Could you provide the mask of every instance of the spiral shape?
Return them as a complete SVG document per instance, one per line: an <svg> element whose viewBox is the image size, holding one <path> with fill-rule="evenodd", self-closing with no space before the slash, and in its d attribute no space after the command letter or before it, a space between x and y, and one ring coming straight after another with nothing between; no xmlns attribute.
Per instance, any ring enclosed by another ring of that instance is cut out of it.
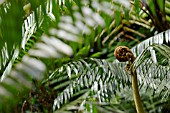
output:
<svg viewBox="0 0 170 113"><path fill-rule="evenodd" d="M120 46L116 48L114 52L114 56L121 62L124 62L129 61L129 60L133 62L135 58L132 52L128 47L124 46Z"/></svg>
<svg viewBox="0 0 170 113"><path fill-rule="evenodd" d="M120 46L116 48L114 52L114 55L120 62L124 62L128 61L127 65L126 66L126 71L130 74L132 79L132 83L133 95L136 108L137 113L145 113L143 105L141 99L139 92L138 86L137 75L136 70L134 70L130 69L132 63L134 62L135 58L132 52L128 47L124 46Z"/></svg>

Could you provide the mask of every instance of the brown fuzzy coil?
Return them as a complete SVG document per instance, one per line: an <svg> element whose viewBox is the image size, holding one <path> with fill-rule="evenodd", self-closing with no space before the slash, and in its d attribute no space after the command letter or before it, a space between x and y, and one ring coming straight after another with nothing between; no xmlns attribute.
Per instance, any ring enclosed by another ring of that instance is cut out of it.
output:
<svg viewBox="0 0 170 113"><path fill-rule="evenodd" d="M125 61L131 60L133 62L135 58L132 52L128 47L124 46L120 46L116 48L114 52L114 56L121 62L127 62ZM129 58L130 58L131 59L129 59Z"/></svg>

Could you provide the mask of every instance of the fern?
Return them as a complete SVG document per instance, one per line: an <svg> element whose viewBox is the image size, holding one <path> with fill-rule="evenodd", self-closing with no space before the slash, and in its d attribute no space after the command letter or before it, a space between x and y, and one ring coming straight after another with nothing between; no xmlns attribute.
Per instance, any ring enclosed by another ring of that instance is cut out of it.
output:
<svg viewBox="0 0 170 113"><path fill-rule="evenodd" d="M148 12L153 7L149 5L149 9L144 9L144 6L140 8L138 4L128 1L124 2L118 1L88 1L84 0L80 1L74 0L68 2L60 1L47 0L39 1L30 0L31 8L31 12L24 21L21 18L25 17L25 14L18 11L17 15L22 22L16 25L16 20L12 18L8 18L15 23L15 28L10 27L11 31L15 33L11 35L6 32L5 27L0 29L0 36L4 39L1 43L0 48L2 51L0 57L0 67L2 76L0 86L0 102L1 112L11 112L11 107L16 105L20 98L15 98L19 95L28 97L28 91L33 94L35 90L40 94L44 93L50 97L48 103L54 101L53 108L54 111L91 111L104 110L113 112L118 111L122 111L127 108L120 107L121 103L132 102L129 75L124 71L125 63L117 63L117 61L110 63L106 60L87 58L92 51L91 57L96 56L96 51L99 52L99 59L102 55L106 58L104 55L110 53L111 57L114 49L115 45L126 44L121 41L128 40L135 40L131 43L127 42L129 46L133 45L147 37L162 31L157 23L153 19L150 23L150 16L153 16L153 12ZM145 105L150 104L146 98L148 97L155 102L159 102L153 105L146 107L146 110L159 112L159 109L164 109L158 103L162 104L167 103L169 98L168 87L169 61L167 64L168 55L161 49L168 49L164 46L158 46L156 53L162 53L155 57L158 58L162 58L163 62L159 62L163 66L155 65L153 60L149 58L150 54L145 48L154 43L169 45L169 29L163 33L154 36L134 47L132 50L140 62L136 61L135 68L140 76L139 77L139 81L141 91ZM10 1L1 5L1 13L4 12L0 19L3 20L0 24L5 26L5 19L8 14L5 10L9 11L14 10L17 5L20 4L18 8L22 9L25 4L20 2ZM167 20L164 23L168 22L168 11L169 3L167 0L165 4ZM14 100L11 106L3 103L11 101ZM126 112L134 111L134 106L132 103L132 109ZM147 51L146 54L142 54L142 50ZM56 63L61 63L56 66L54 61L57 59ZM16 29L19 25L19 35ZM62 58L66 64L63 66ZM28 110L24 108L24 101L22 110ZM39 102L44 97L40 96ZM142 59L140 55L146 55ZM36 97L36 93L30 96ZM164 11L160 7L159 5L160 11ZM18 53L16 48L20 48ZM4 109L7 105L9 109ZM166 91L163 87L168 88ZM31 102L27 103L32 106ZM164 16L165 12L161 12ZM154 54L151 58L155 58ZM138 8L137 12L134 11ZM16 46L14 43L16 40ZM119 104L115 104L117 101ZM108 104L105 106L102 104ZM115 41L119 42L118 44Z"/></svg>

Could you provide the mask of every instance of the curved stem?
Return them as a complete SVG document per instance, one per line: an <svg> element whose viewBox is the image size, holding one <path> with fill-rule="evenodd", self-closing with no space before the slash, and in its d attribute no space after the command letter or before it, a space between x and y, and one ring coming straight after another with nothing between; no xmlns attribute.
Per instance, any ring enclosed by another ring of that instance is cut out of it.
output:
<svg viewBox="0 0 170 113"><path fill-rule="evenodd" d="M131 76L132 80L132 86L133 94L135 105L137 112L138 113L145 113L143 105L141 99L139 92L138 86L137 73L135 69L134 71L130 68L128 68L127 71L130 71ZM131 54L127 53L126 55L128 59L128 66L130 67L133 62L135 61L135 58L132 52Z"/></svg>
<svg viewBox="0 0 170 113"><path fill-rule="evenodd" d="M132 83L133 95L136 108L137 112L138 113L145 113L143 105L141 99L139 92L138 87L137 75L136 71L132 73Z"/></svg>
<svg viewBox="0 0 170 113"><path fill-rule="evenodd" d="M137 112L138 113L145 113L143 105L141 99L139 92L138 85L137 74L136 69L134 72L132 69L128 68L127 71L130 71L131 76L132 80L132 86L133 94L135 105ZM135 58L133 54L131 56L128 52L126 55L128 59L128 64L129 68L131 65L135 60Z"/></svg>
<svg viewBox="0 0 170 113"><path fill-rule="evenodd" d="M138 85L137 77L137 73L135 69L134 72L131 68L130 69L131 65L135 60L135 58L132 52L128 47L124 46L120 46L116 48L114 52L115 57L121 62L129 61L128 62L127 66L126 64L126 69L130 74L132 78L132 86L133 94L135 105L137 112L138 113L145 113L143 105L141 99L139 92Z"/></svg>

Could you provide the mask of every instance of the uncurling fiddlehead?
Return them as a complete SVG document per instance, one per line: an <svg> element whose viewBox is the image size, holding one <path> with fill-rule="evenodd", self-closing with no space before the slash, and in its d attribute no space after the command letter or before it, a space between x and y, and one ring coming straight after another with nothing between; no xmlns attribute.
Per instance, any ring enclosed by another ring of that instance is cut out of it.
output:
<svg viewBox="0 0 170 113"><path fill-rule="evenodd" d="M128 47L124 46L120 46L116 48L114 52L114 56L121 62L131 61L132 63L135 59L135 58L132 52Z"/></svg>
<svg viewBox="0 0 170 113"><path fill-rule="evenodd" d="M114 56L121 62L125 62L128 61L127 65L126 66L126 71L128 71L132 76L131 75L132 79L132 85L134 100L137 112L138 113L145 113L142 102L140 96L138 88L137 75L136 70L132 71L133 70L129 70L129 68L133 62L134 62L135 58L132 52L128 47L124 46L120 46L116 48L114 52Z"/></svg>

